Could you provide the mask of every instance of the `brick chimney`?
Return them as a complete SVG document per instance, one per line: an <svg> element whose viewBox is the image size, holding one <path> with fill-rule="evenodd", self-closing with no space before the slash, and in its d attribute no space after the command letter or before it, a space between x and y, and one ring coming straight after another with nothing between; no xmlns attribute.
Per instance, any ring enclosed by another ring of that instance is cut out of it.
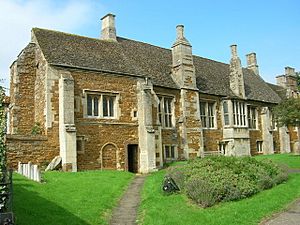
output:
<svg viewBox="0 0 300 225"><path fill-rule="evenodd" d="M184 36L184 26L182 25L177 25L176 28L176 39L173 45L172 46L172 65L173 67L172 72L172 76L176 83L182 88L185 87L183 88L197 89L196 84L195 68L194 68L192 52L192 46Z"/></svg>
<svg viewBox="0 0 300 225"><path fill-rule="evenodd" d="M101 18L102 22L101 38L102 40L117 41L116 35L115 20L115 15L114 15L110 13Z"/></svg>
<svg viewBox="0 0 300 225"><path fill-rule="evenodd" d="M259 76L259 65L258 67L257 62L256 53L250 53L246 55L247 63L247 68L251 70L257 75Z"/></svg>
<svg viewBox="0 0 300 225"><path fill-rule="evenodd" d="M240 58L238 57L237 50L237 45L232 45L230 46L231 50L230 70L229 80L230 78L230 88L235 95L241 98L245 98L245 94L244 81L242 69L241 62Z"/></svg>

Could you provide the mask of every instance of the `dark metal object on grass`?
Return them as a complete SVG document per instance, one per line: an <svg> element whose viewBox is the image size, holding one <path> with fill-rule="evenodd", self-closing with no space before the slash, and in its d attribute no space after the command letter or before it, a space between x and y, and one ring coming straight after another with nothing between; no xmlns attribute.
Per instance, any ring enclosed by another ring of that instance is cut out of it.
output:
<svg viewBox="0 0 300 225"><path fill-rule="evenodd" d="M162 188L164 192L168 193L172 193L178 191L180 191L179 187L177 185L173 179L169 176L165 176L163 182L163 188Z"/></svg>

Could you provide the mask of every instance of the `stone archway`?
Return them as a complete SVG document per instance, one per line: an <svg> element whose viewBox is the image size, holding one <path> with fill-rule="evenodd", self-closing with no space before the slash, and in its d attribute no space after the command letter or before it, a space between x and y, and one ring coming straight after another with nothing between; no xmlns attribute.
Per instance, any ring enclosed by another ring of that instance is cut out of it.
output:
<svg viewBox="0 0 300 225"><path fill-rule="evenodd" d="M101 150L102 162L102 168L105 169L117 169L117 146L113 143L108 143L104 145Z"/></svg>

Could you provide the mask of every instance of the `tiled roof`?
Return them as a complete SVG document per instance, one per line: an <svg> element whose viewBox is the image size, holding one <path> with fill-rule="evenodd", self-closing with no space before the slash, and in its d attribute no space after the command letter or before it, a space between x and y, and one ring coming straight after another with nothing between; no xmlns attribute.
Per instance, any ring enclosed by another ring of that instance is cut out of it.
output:
<svg viewBox="0 0 300 225"><path fill-rule="evenodd" d="M278 85L270 84L272 83L267 83L272 90L276 92L281 99L283 100L287 99L287 89L284 88Z"/></svg>
<svg viewBox="0 0 300 225"><path fill-rule="evenodd" d="M116 42L84 37L60 32L42 29L34 27L33 31L39 45L46 59L50 64L72 66L76 67L130 74L138 76L145 76L150 77L154 85L172 88L179 88L171 77L172 59L172 55L171 50L136 41L118 37ZM204 93L225 96L234 96L229 87L229 65L200 57L194 56L194 63L196 71L197 83L200 93ZM279 97L263 80L248 69L243 69L244 75L246 96L248 99L276 103L280 101Z"/></svg>

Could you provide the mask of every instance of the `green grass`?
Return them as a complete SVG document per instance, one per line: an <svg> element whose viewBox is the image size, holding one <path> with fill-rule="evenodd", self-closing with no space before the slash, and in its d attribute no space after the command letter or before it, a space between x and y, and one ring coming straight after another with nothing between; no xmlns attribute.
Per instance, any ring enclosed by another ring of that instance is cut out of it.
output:
<svg viewBox="0 0 300 225"><path fill-rule="evenodd" d="M258 224L262 219L271 215L275 212L281 211L290 203L294 200L300 197L300 174L290 174L288 181L273 188L259 193L249 198L239 201L222 203L210 208L203 209L192 203L185 195L177 194L167 196L162 193L161 188L163 177L166 171L162 170L148 176L142 193L142 203L139 212L139 218L140 224L147 225L171 225L176 224L181 225L207 224L211 225L234 224L240 225L247 224ZM275 155L266 157L281 163L285 163L295 168L300 168L300 157L296 158L290 155Z"/></svg>
<svg viewBox="0 0 300 225"><path fill-rule="evenodd" d="M18 225L65 225L69 224L76 225L91 225L108 224L107 221L111 213L111 209L113 208L133 177L134 175L126 172L110 171L92 171L88 172L69 173L57 172L48 172L44 174L45 183L38 183L28 180L19 174L14 174L13 183L14 192L13 209L16 219Z"/></svg>
<svg viewBox="0 0 300 225"><path fill-rule="evenodd" d="M300 169L300 157L299 155L287 154L276 154L272 155L260 155L255 157L260 160L261 159L270 159L275 162L281 164L286 164L289 168L293 169L298 168L296 169Z"/></svg>

